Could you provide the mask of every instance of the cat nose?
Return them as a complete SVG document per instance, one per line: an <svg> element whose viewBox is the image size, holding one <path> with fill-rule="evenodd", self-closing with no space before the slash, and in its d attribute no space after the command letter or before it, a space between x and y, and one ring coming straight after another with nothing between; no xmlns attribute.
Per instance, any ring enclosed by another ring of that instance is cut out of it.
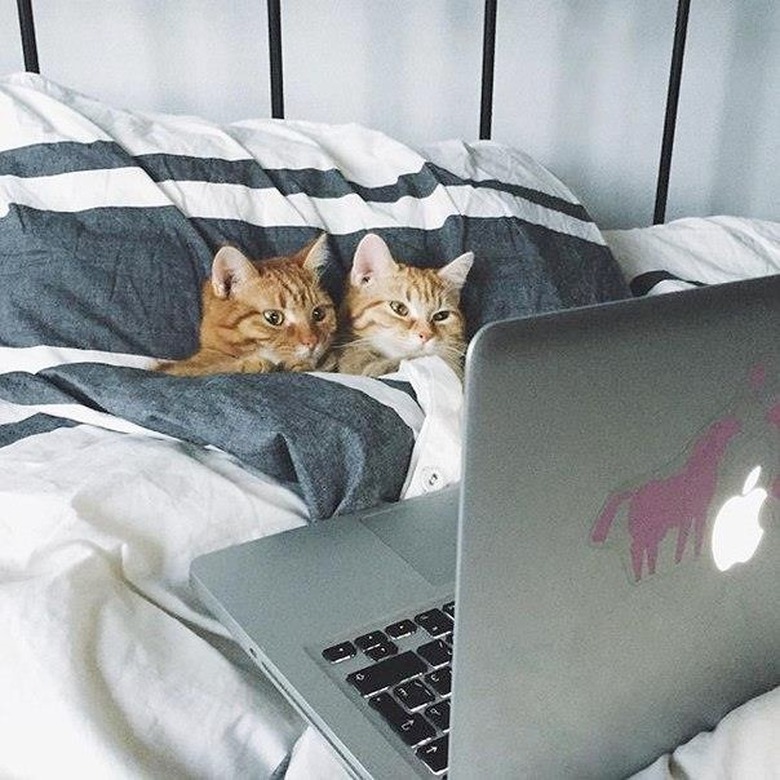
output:
<svg viewBox="0 0 780 780"><path fill-rule="evenodd" d="M415 334L421 343L425 343L429 341L433 336L433 331L427 328L420 328L415 331Z"/></svg>
<svg viewBox="0 0 780 780"><path fill-rule="evenodd" d="M318 341L317 334L312 330L308 328L298 328L294 334L294 336L298 342L305 347L312 348L317 345Z"/></svg>

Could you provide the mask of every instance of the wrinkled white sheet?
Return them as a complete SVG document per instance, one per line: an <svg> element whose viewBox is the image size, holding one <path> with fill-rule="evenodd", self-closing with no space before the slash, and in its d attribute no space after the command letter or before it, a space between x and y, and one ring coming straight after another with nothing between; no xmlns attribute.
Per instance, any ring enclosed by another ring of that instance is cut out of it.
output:
<svg viewBox="0 0 780 780"><path fill-rule="evenodd" d="M269 777L288 755L305 726L270 682L253 670L222 626L199 603L188 585L190 561L208 551L305 524L306 508L294 492L261 474L250 472L226 454L142 432L122 432L120 422L96 417L94 425L81 425L23 439L0 450L0 689L0 777L200 778ZM408 379L417 392L424 415L415 423L416 442L406 492L410 495L444 486L460 476L460 382L439 358L424 358L401 367L398 378ZM80 419L70 408L62 416ZM435 472L434 484L421 484Z"/></svg>
<svg viewBox="0 0 780 780"><path fill-rule="evenodd" d="M724 717L713 731L701 733L672 753L662 756L648 768L634 776L634 780L775 780L780 776L780 689L779 687L742 705Z"/></svg>
<svg viewBox="0 0 780 780"><path fill-rule="evenodd" d="M214 548L303 524L304 506L291 492L261 477L248 474L227 456L178 443L80 426L22 440L0 451L0 681L0 777L84 777L123 778L266 776L281 762L301 729L297 718L270 683L230 662L238 658L222 627L205 613L189 591L188 570L191 557Z"/></svg>

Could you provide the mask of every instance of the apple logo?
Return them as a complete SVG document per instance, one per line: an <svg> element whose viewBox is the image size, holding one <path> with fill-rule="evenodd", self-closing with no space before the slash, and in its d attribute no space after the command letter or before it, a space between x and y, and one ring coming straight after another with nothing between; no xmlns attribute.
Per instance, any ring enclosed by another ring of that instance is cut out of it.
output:
<svg viewBox="0 0 780 780"><path fill-rule="evenodd" d="M765 489L756 487L761 474L761 466L756 466L746 478L741 495L736 495L726 500L718 512L714 522L711 545L714 562L720 571L725 571L737 563L744 563L752 557L762 538L764 531L758 522L762 506L768 494Z"/></svg>

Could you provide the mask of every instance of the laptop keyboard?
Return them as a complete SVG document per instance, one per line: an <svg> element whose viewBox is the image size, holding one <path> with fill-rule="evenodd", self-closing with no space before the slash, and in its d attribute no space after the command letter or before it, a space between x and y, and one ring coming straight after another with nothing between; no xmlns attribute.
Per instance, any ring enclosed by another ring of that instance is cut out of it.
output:
<svg viewBox="0 0 780 780"><path fill-rule="evenodd" d="M451 664L455 609L454 600L444 604L330 646L322 651L323 659L334 665L352 659L364 659L368 662L343 678L357 690L369 706L377 712L407 746L434 775L442 775L447 770L452 668Z"/></svg>

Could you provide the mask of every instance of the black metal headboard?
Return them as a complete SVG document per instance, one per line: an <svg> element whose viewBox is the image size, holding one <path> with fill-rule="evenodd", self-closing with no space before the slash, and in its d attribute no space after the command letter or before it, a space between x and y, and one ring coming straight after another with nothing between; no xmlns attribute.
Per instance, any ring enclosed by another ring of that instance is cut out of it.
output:
<svg viewBox="0 0 780 780"><path fill-rule="evenodd" d="M665 220L672 156L690 5L690 0L678 0L662 140L658 172L653 221L657 225ZM491 138L497 11L498 0L485 0L483 20L483 37L479 139ZM282 32L280 0L267 0L271 103L271 117L284 119L283 63L282 56ZM40 73L32 4L32 0L17 0L24 64L27 71Z"/></svg>
<svg viewBox="0 0 780 780"><path fill-rule="evenodd" d="M29 72L41 73L40 72L31 0L17 0L20 28L21 39L23 51L25 70Z"/></svg>

